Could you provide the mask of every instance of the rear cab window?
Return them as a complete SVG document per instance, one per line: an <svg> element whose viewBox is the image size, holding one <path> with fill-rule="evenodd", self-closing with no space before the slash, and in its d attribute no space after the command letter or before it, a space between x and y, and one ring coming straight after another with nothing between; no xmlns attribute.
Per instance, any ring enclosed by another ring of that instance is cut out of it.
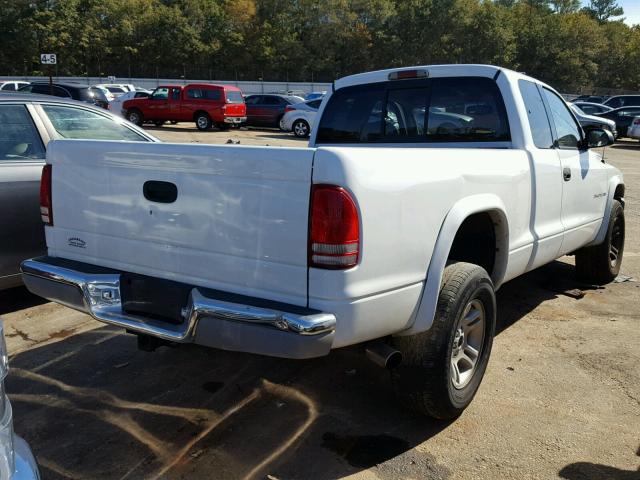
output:
<svg viewBox="0 0 640 480"><path fill-rule="evenodd" d="M226 90L225 88L226 103L238 103L236 104L244 103L244 99L240 91L234 90Z"/></svg>
<svg viewBox="0 0 640 480"><path fill-rule="evenodd" d="M430 143L453 142L497 142L510 141L510 133L506 111L501 93L493 79L482 77L454 77L383 82L344 88L337 91L332 95L324 111L318 130L316 143L342 144L355 143Z"/></svg>

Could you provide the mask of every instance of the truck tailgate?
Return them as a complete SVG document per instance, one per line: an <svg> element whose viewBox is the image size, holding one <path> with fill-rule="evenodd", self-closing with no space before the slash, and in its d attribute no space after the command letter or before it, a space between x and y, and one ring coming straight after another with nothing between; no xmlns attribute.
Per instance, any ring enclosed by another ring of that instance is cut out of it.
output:
<svg viewBox="0 0 640 480"><path fill-rule="evenodd" d="M50 255L220 290L276 300L298 305L307 305L307 241L310 187L314 148L287 148L63 140L51 142L48 147L47 162L53 165L52 197L54 227L47 227L47 243ZM172 202L172 184L176 186L177 198Z"/></svg>

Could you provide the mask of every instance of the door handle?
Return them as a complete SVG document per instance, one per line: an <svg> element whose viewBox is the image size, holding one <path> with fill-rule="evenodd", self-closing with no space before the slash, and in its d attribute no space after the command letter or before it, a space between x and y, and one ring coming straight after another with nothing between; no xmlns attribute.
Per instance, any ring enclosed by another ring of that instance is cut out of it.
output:
<svg viewBox="0 0 640 480"><path fill-rule="evenodd" d="M564 181L567 181L571 180L571 169L567 167L566 166L563 170L563 177Z"/></svg>
<svg viewBox="0 0 640 480"><path fill-rule="evenodd" d="M177 198L178 191L176 185L170 182L160 181L146 181L143 186L143 193L145 198L150 201L160 203L173 203Z"/></svg>

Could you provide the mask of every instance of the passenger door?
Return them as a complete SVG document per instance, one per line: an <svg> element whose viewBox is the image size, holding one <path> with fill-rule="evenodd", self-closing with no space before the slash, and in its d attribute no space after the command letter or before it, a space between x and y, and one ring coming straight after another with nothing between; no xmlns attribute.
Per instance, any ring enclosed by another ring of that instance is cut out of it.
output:
<svg viewBox="0 0 640 480"><path fill-rule="evenodd" d="M148 106L145 112L143 112L145 118L152 119L162 119L166 117L169 106L168 96L169 98L169 88L165 87L159 87L149 97Z"/></svg>
<svg viewBox="0 0 640 480"><path fill-rule="evenodd" d="M533 144L529 149L532 174L532 185L531 194L533 220L532 224L533 248L525 270L530 270L549 262L557 258L561 247L564 229L562 222L562 188L561 163L555 148L552 130L539 87L533 82L523 79L518 81L519 88L527 112Z"/></svg>
<svg viewBox="0 0 640 480"><path fill-rule="evenodd" d="M177 88L173 87L169 95L168 104L167 119L174 120L192 120L192 118L188 116L185 118L186 109L184 112L182 108L181 92L181 88Z"/></svg>
<svg viewBox="0 0 640 480"><path fill-rule="evenodd" d="M248 97L245 101L246 106L247 118L247 124L252 125L259 125L263 120L264 115L262 102L263 96L259 95L254 95Z"/></svg>
<svg viewBox="0 0 640 480"><path fill-rule="evenodd" d="M18 285L21 281L19 269L20 262L28 258L43 254L46 250L43 225L40 217L39 194L40 179L45 156L45 149L41 133L46 143L48 136L37 118L41 132L37 129L28 107L22 104L2 104L0 110L0 289Z"/></svg>
<svg viewBox="0 0 640 480"><path fill-rule="evenodd" d="M607 175L597 154L582 147L582 130L563 99L547 88L542 88L554 130L554 141L562 169L562 219L564 234L560 254L567 254L583 246L595 237L603 217L607 196Z"/></svg>

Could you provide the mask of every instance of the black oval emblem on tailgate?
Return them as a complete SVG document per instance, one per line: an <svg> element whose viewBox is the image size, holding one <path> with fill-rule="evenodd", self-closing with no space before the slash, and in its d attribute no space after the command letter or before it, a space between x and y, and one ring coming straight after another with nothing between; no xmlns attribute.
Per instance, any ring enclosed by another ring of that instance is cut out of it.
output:
<svg viewBox="0 0 640 480"><path fill-rule="evenodd" d="M176 185L170 182L160 181L146 181L143 186L143 193L145 198L150 201L160 203L173 203L177 198L178 191Z"/></svg>

